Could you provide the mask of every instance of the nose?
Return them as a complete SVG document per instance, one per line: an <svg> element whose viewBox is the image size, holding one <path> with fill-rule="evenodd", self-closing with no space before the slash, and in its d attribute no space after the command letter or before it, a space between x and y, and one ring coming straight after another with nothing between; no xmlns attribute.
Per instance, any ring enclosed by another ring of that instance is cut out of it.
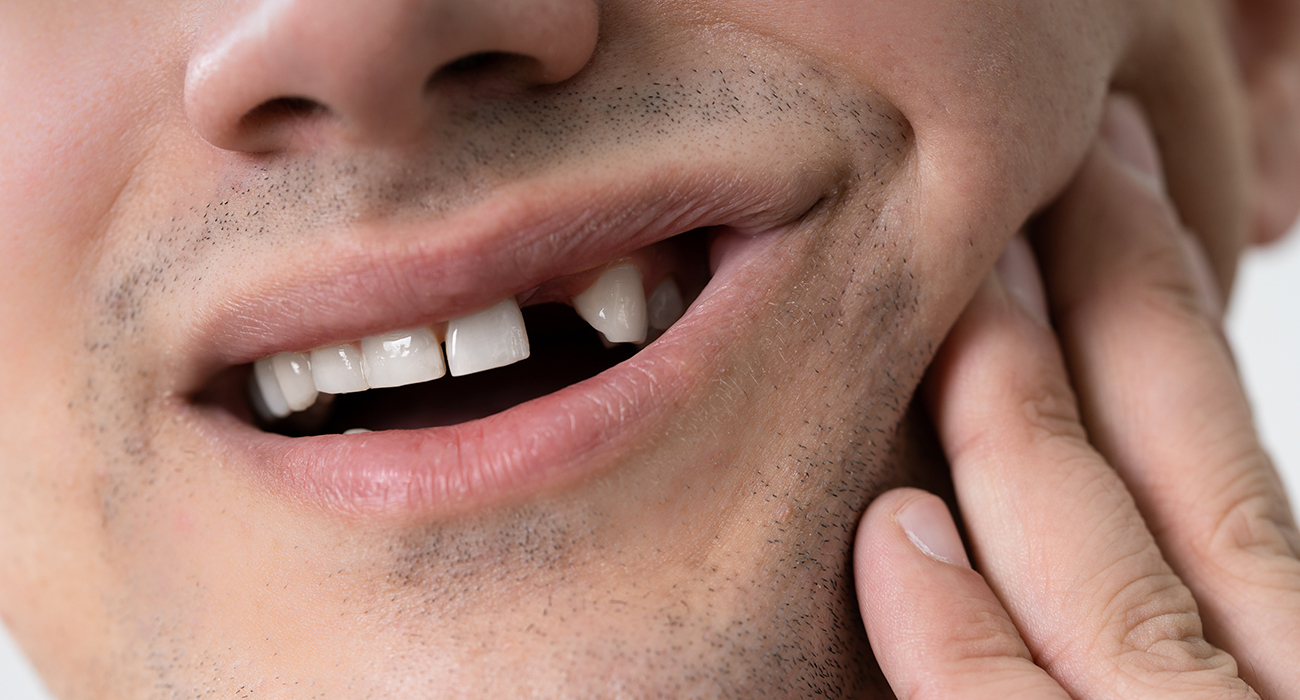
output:
<svg viewBox="0 0 1300 700"><path fill-rule="evenodd" d="M593 0L245 0L217 16L199 41L189 63L185 83L185 107L188 118L201 137L221 149L249 152L276 151L304 142L304 124L320 124L327 137L374 144L396 144L416 137L434 115L440 92L466 80L493 79L514 90L561 82L577 74L591 59L598 35L598 11Z"/></svg>

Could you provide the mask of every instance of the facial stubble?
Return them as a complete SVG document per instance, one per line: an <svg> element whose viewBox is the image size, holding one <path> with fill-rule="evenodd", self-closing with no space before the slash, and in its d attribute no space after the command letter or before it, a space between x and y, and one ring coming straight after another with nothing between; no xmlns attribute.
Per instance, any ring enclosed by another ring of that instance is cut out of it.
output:
<svg viewBox="0 0 1300 700"><path fill-rule="evenodd" d="M197 637L182 623L192 600L138 608L141 566L159 556L152 502L190 498L219 458L208 454L166 414L167 390L137 358L177 295L204 295L233 259L285 254L305 236L351 217L431 219L482 199L500 182L534 175L567 160L643 142L646 134L675 147L705 146L717 130L775 128L798 115L814 115L832 125L852 155L822 209L805 225L791 247L811 262L789 281L789 302L761 329L781 347L771 355L812 359L787 368L737 367L737 385L718 387L717 405L743 400L746 385L779 398L786 373L797 369L807 385L798 398L813 407L785 404L781 429L758 439L787 448L759 466L744 458L718 465L756 503L771 503L777 516L746 523L763 554L727 567L673 570L674 579L629 592L606 591L599 574L639 551L609 536L619 505L555 497L472 518L387 532L338 530L336 543L313 550L335 574L318 582L325 600L347 599L349 614L370 618L365 627L387 630L388 652L344 685L352 696L387 685L388 696L449 691L445 681L427 672L442 648L536 643L540 654L579 686L565 689L568 697L602 696L616 686L633 696L859 697L867 689L882 690L856 610L849 565L854 527L869 498L890 486L916 482L933 456L906 411L934 344L910 335L921 297L907 262L909 245L880 207L891 178L908 153L907 127L874 97L847 99L823 70L808 65L787 73L734 70L691 71L592 91L556 91L540 102L478 105L454 117L433 144L461 144L452 150L434 148L421 160L341 156L268 161L234 181L220 183L210 202L176 204L177 214L165 225L144 221L145 240L125 243L99 265L102 290L82 354L86 380L79 404L103 477L96 485L105 532L105 559L118 576L102 593L118 629L149 629L137 649L121 648L120 668L146 667L159 697L178 697L236 675L241 649ZM500 614L501 590L535 621L518 626L475 623L479 637L454 640L438 628ZM541 636L555 620L581 620L599 633L577 653L570 636ZM616 637L621 621L650 634ZM215 587L199 578L196 591Z"/></svg>

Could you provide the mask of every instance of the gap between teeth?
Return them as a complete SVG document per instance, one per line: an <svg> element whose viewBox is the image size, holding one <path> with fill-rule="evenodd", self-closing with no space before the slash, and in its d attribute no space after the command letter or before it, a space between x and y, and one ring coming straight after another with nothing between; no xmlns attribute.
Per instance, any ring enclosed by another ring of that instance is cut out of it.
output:
<svg viewBox="0 0 1300 700"><path fill-rule="evenodd" d="M396 331L363 338L359 343L348 343L315 349L308 353L285 352L255 362L249 389L254 408L264 420L280 419L313 406L320 393L337 394L426 382L446 375L461 376L509 365L529 357L529 343L522 315L515 299L511 296L486 309L449 321L446 336L446 362L438 339L430 328ZM644 343L649 327L661 332L673 324L685 311L678 285L669 277L659 284L647 301L639 269L634 265L624 265L605 270L589 288L572 299L575 310L609 342Z"/></svg>

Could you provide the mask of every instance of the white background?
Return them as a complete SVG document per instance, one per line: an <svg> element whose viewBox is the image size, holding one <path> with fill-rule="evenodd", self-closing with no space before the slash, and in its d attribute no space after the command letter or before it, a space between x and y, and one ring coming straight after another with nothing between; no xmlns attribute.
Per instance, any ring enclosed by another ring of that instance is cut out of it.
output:
<svg viewBox="0 0 1300 700"><path fill-rule="evenodd" d="M1296 230L1280 247L1250 254L1244 263L1228 321L1228 330L1256 410L1263 440L1271 450L1287 484L1293 503L1300 504L1300 370L1297 366L1300 361L1300 230ZM4 630L0 627L0 698L7 700L48 700L48 696L35 678L28 665Z"/></svg>

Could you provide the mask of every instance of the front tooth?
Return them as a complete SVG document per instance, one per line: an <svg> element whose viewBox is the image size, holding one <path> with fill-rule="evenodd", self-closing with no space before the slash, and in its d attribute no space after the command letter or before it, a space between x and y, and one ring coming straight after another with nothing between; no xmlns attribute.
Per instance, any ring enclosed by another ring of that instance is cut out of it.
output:
<svg viewBox="0 0 1300 700"><path fill-rule="evenodd" d="M646 299L640 272L635 266L629 265L611 269L603 273L591 287L573 298L573 304L579 315L612 342L640 343L645 340L647 329Z"/></svg>
<svg viewBox="0 0 1300 700"><path fill-rule="evenodd" d="M679 289L673 278L669 277L660 283L647 300L647 313L650 325L657 330L665 330L672 326L684 313L684 302Z"/></svg>
<svg viewBox="0 0 1300 700"><path fill-rule="evenodd" d="M272 362L273 358L265 358L254 363L251 386L253 397L253 407L265 420L281 419L290 415L291 411L275 375L275 371Z"/></svg>
<svg viewBox="0 0 1300 700"><path fill-rule="evenodd" d="M314 384L308 356L300 353L285 352L272 357L270 363L289 409L293 411L302 411L313 405L317 398L318 392Z"/></svg>
<svg viewBox="0 0 1300 700"><path fill-rule="evenodd" d="M489 308L467 316L449 321L446 340L447 364L452 376L460 376L508 365L529 357L529 345L522 315L514 298L508 297Z"/></svg>
<svg viewBox="0 0 1300 700"><path fill-rule="evenodd" d="M323 393L338 394L363 391L368 388L362 370L361 357L356 348L349 344L314 349L309 357L312 375L316 389Z"/></svg>
<svg viewBox="0 0 1300 700"><path fill-rule="evenodd" d="M446 372L440 347L432 331L426 327L412 330L393 332L364 338L361 342L361 363L366 384L371 388L395 387L424 382L442 377Z"/></svg>

